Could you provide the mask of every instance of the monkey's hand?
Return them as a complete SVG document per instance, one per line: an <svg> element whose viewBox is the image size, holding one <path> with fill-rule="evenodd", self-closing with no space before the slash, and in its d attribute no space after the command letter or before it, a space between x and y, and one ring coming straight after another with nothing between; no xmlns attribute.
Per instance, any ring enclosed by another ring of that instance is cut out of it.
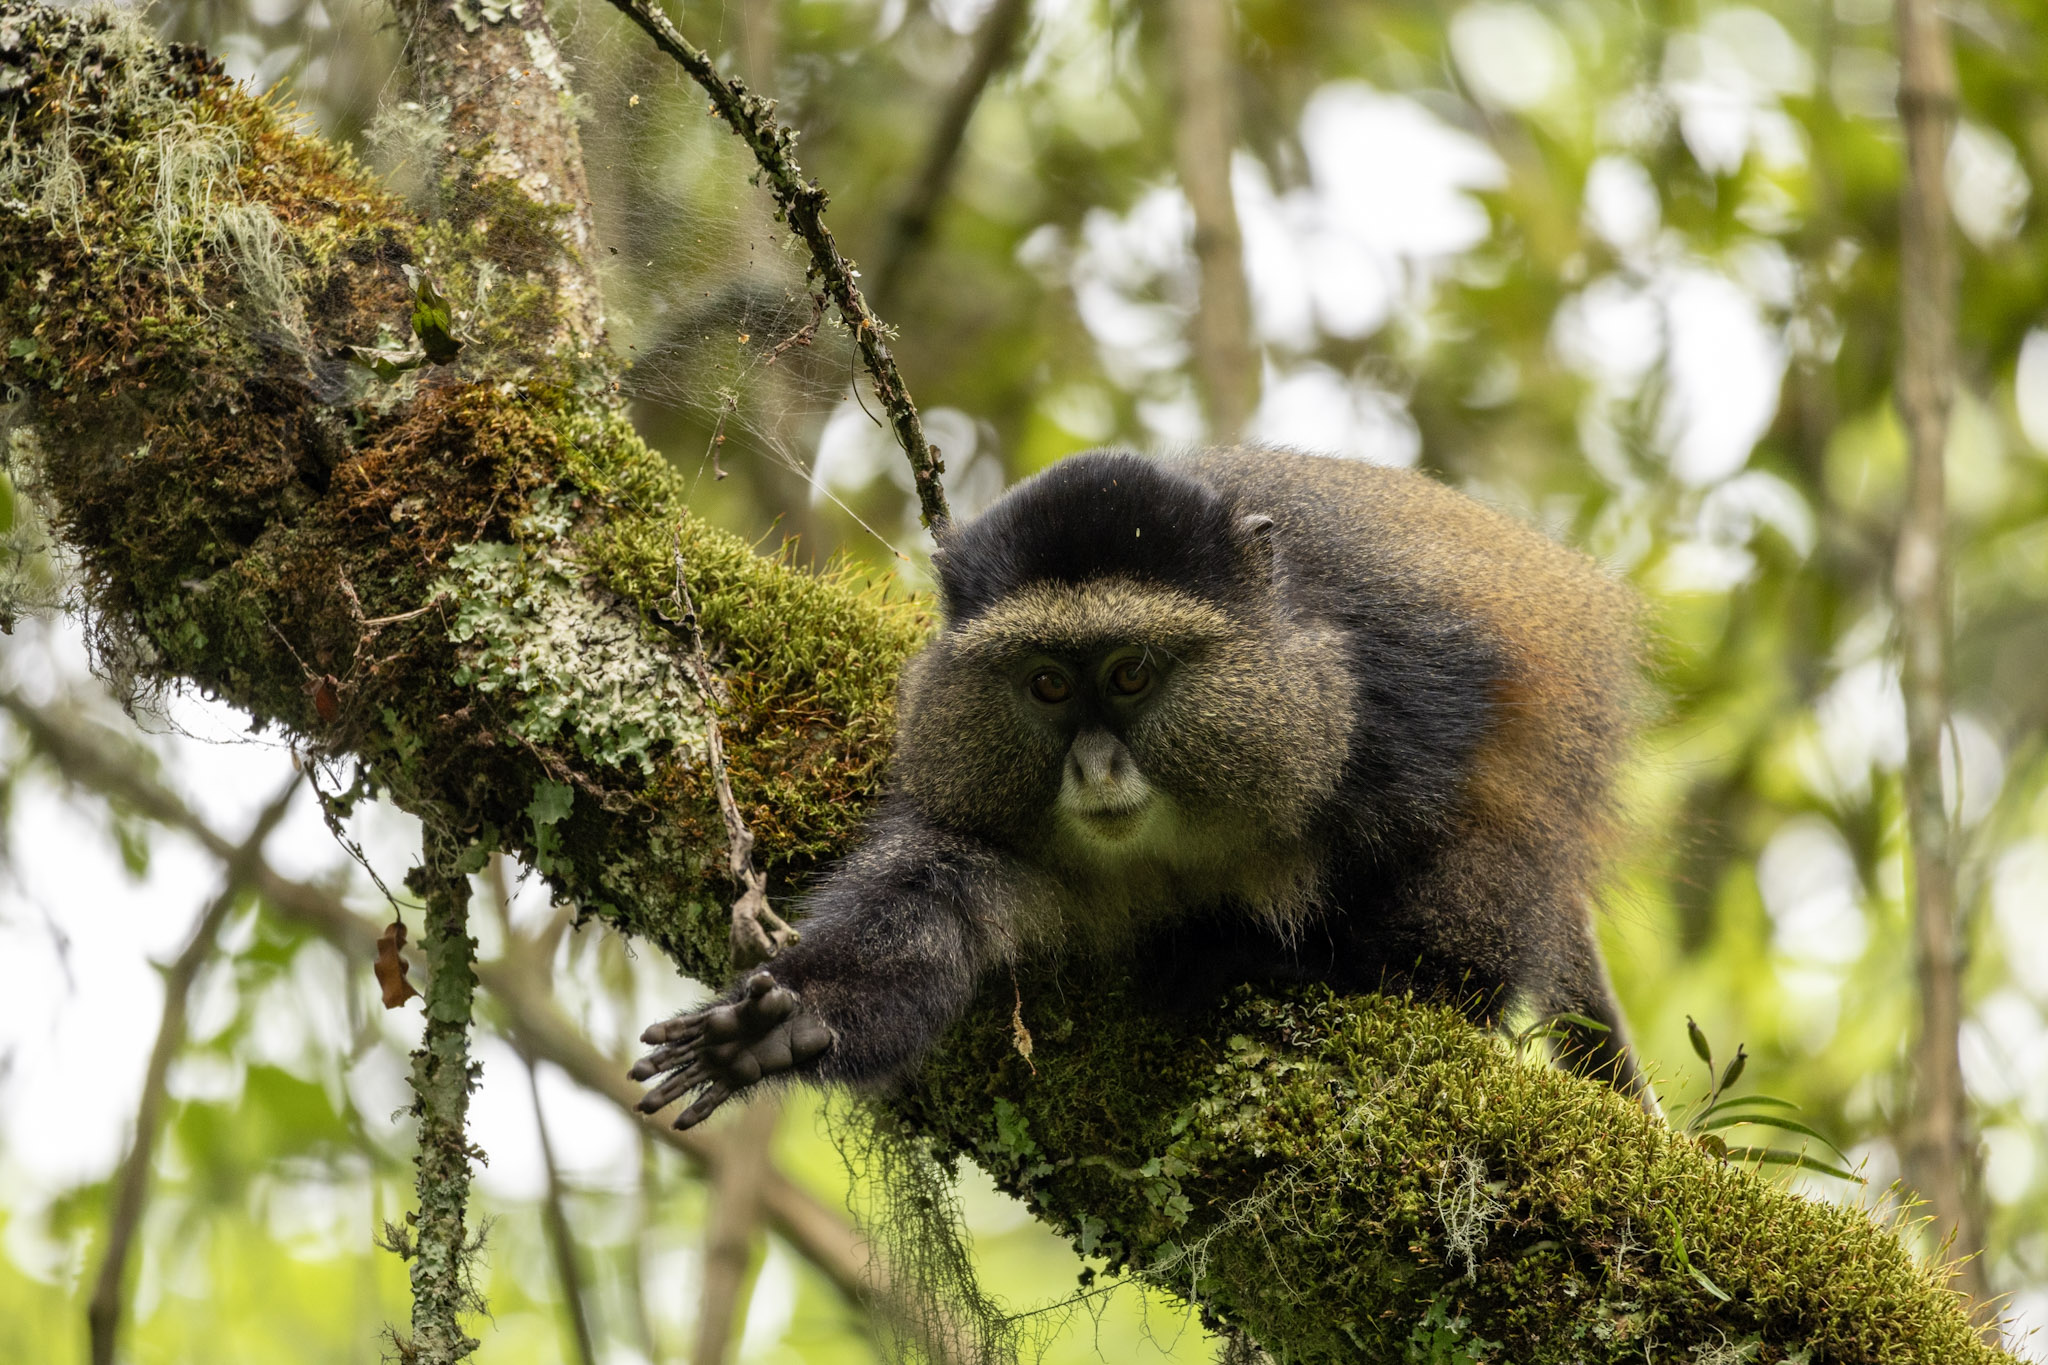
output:
<svg viewBox="0 0 2048 1365"><path fill-rule="evenodd" d="M640 1040L655 1047L629 1073L636 1082L662 1077L637 1104L640 1111L652 1114L691 1090L702 1091L676 1118L674 1128L687 1130L704 1120L728 1098L766 1077L788 1071L822 1055L835 1041L831 1030L817 1014L805 1006L796 991L777 983L769 971L760 969L747 980L738 999L708 1006L649 1027Z"/></svg>

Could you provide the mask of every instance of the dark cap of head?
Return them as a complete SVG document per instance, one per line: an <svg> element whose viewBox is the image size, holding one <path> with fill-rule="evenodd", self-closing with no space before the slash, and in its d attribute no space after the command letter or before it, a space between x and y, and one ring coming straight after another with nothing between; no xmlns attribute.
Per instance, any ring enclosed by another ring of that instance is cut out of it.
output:
<svg viewBox="0 0 2048 1365"><path fill-rule="evenodd" d="M1073 456L1020 483L979 517L943 531L936 560L946 617L955 625L966 623L1024 587L1041 583L1077 585L1110 577L1155 583L1221 603L1243 599L1247 588L1247 538L1260 539L1269 523L1262 518L1240 520L1234 507L1212 487L1169 464L1123 451L1100 451Z"/></svg>

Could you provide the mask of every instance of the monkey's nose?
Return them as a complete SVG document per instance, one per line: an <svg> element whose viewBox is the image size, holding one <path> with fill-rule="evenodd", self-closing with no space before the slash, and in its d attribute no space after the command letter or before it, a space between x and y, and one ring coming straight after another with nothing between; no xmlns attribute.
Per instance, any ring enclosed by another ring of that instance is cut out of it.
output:
<svg viewBox="0 0 2048 1365"><path fill-rule="evenodd" d="M1132 769L1128 754L1114 737L1102 731L1089 731L1077 736L1070 750L1068 761L1070 779L1083 789L1118 785L1129 777Z"/></svg>

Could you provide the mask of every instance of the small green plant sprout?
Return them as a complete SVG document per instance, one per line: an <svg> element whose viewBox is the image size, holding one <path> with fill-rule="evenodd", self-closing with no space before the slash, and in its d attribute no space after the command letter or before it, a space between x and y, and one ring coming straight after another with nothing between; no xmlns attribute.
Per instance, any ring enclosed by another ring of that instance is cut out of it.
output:
<svg viewBox="0 0 2048 1365"><path fill-rule="evenodd" d="M1724 1069L1716 1070L1711 1044L1695 1020L1688 1015L1687 1028L1692 1048L1708 1069L1709 1091L1690 1108L1680 1129L1704 1148L1727 1161L1805 1168L1861 1184L1865 1178L1846 1169L1847 1156L1821 1133L1790 1116L1799 1110L1792 1102L1766 1095L1730 1096L1748 1061L1743 1044ZM1810 1155L1804 1145L1797 1151L1773 1146L1731 1146L1722 1133L1738 1127L1768 1128L1803 1136L1823 1145L1845 1164L1839 1166Z"/></svg>
<svg viewBox="0 0 2048 1365"><path fill-rule="evenodd" d="M454 333L453 309L448 299L440 293L433 280L413 266L401 266L413 290L414 305L410 320L412 338L402 344L391 343L374 346L349 346L342 348L350 360L373 371L384 382L394 382L400 375L428 363L443 365L452 363L465 341Z"/></svg>

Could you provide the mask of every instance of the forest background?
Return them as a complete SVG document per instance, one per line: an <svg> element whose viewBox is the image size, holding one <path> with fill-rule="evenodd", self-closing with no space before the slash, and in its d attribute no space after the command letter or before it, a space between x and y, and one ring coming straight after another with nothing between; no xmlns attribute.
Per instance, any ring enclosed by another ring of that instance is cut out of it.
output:
<svg viewBox="0 0 2048 1365"><path fill-rule="evenodd" d="M1887 574L1907 459L1894 404L1901 162L1892 12L1882 0L1772 5L1250 2L1234 7L1236 135L1228 182L1247 290L1240 361L1216 367L1191 196L1178 39L1161 6L1088 0L734 1L684 9L685 31L780 104L883 317L964 514L1061 455L1104 443L1181 447L1216 429L1429 470L1594 552L1649 600L1664 704L1634 781L1638 828L1602 923L1619 990L1673 1110L1703 1088L1685 1018L1850 1153L1867 1184L1793 1175L1814 1198L1877 1201L1898 1174L1916 1010L1900 782L1906 734ZM1963 98L1947 176L1962 259L1961 380L1947 449L1957 617L1949 798L1960 834L1966 1001L1961 1053L1977 1136L1989 1287L2010 1297L2014 1341L2048 1321L2048 246L2033 187L2048 176L2048 6L1950 6ZM406 1306L403 1269L371 1236L408 1205L404 1070L418 1015L380 1010L367 964L238 896L215 954L197 969L140 1244L129 1341L137 1361L362 1360ZM909 469L855 392L843 339L775 351L813 318L802 274L737 142L614 12L591 3L550 7L576 87L610 322L643 433L691 478L696 511L812 563L840 556L913 590L927 581ZM84 790L6 720L0 878L0 1358L77 1359L110 1211L171 963L221 889L218 859L146 818L136 797ZM868 1360L871 1331L815 1249L730 1219L685 1164L556 1064L488 1039L473 1126L491 1226L483 1361L668 1361L700 1351L708 1266L734 1266L741 1360ZM155 6L166 36L200 42L405 187L420 162L400 95L400 36L379 4L258 0ZM126 717L91 671L76 620L24 615L0 647L0 688L131 741L135 779L166 782L234 844L293 775L291 754L204 698L161 696ZM511 980L497 1010L562 1008L606 1056L696 992L598 926L564 936L542 890L503 876L503 914L479 916L485 956L550 966ZM1129 1287L1064 1307L1048 1360L1209 1358L1215 1345L1176 1309ZM970 1171L964 1195L985 1285L1018 1307L1066 1298L1082 1262ZM389 907L298 790L268 841L272 863L379 918ZM740 1120L783 1172L836 1207L849 1182L812 1096ZM8 600L56 602L65 578L9 495ZM408 816L367 805L347 831L386 885L399 886L419 841Z"/></svg>

